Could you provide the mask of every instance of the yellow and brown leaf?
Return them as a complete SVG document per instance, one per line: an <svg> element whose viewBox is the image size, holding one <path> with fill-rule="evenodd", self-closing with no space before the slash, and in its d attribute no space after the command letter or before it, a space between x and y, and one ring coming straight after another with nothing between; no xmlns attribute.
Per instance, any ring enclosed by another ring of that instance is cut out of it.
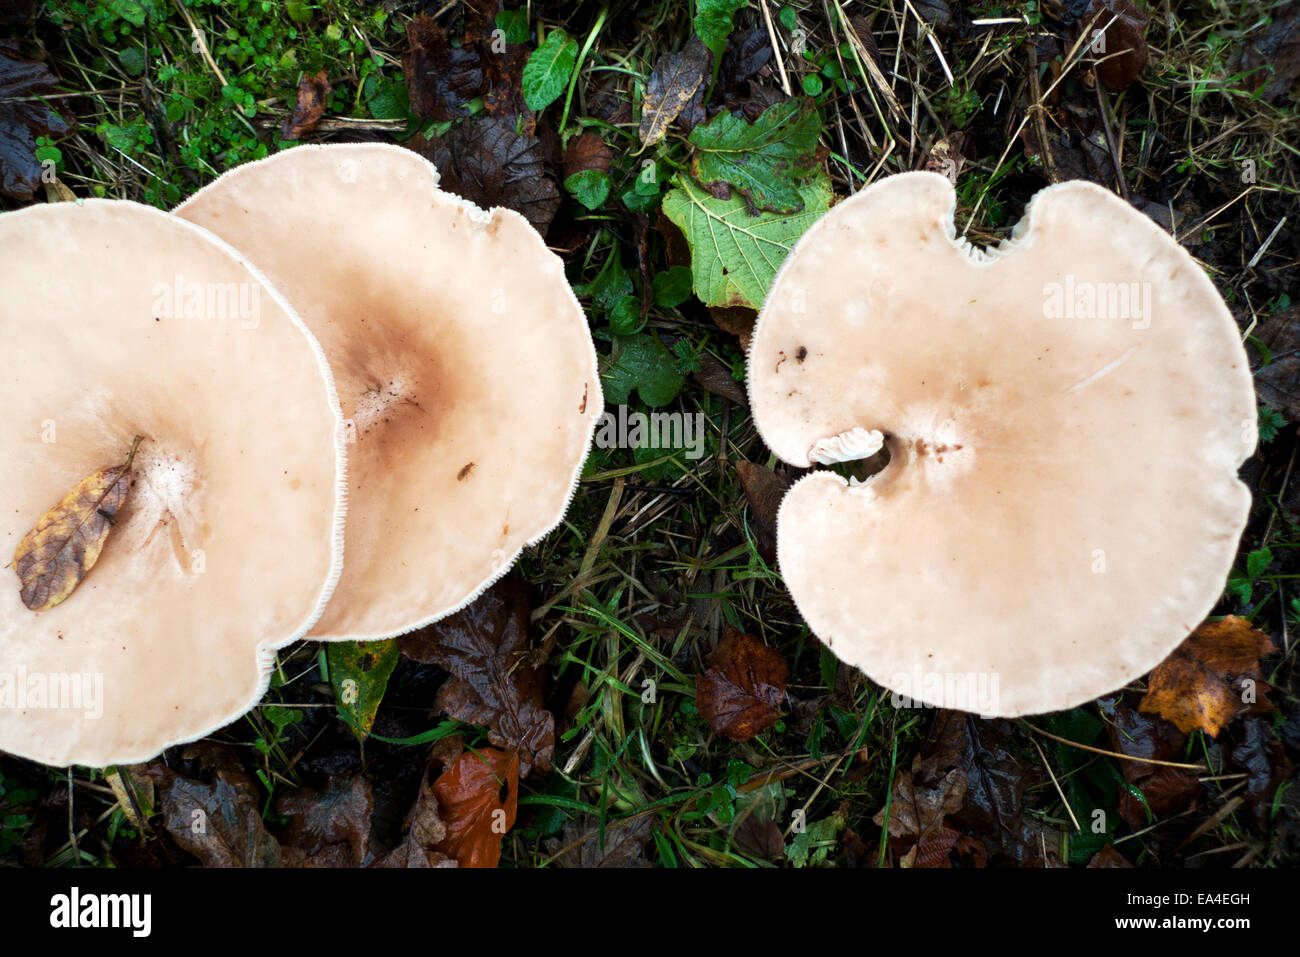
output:
<svg viewBox="0 0 1300 957"><path fill-rule="evenodd" d="M137 436L124 463L99 469L83 479L40 519L18 544L12 560L20 581L20 596L26 608L38 612L53 608L68 598L97 562L112 527L116 514L125 501L131 485L132 463L140 441Z"/></svg>

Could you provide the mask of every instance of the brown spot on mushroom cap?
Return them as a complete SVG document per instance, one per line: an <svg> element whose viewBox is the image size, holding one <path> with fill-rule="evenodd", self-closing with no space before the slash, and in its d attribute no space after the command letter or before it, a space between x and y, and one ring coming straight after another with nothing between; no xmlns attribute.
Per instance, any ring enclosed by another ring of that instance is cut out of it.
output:
<svg viewBox="0 0 1300 957"><path fill-rule="evenodd" d="M132 202L92 201L36 206L0 216L0 259L6 279L0 303L0 389L6 416L0 435L0 548L9 550L76 479L118 458L136 433L145 436L134 461L134 483L98 562L79 589L58 607L34 615L22 607L11 568L0 579L0 749L54 765L102 765L140 760L225 725L258 701L266 687L273 649L302 636L324 607L341 564L343 451L332 381L318 345L279 296L233 249L201 228ZM67 691L66 707L24 707L15 696L24 675ZM222 316L215 293L243 290L257 322L231 307ZM194 313L173 300L176 290L196 293ZM282 478L287 472L301 483L295 491Z"/></svg>
<svg viewBox="0 0 1300 957"><path fill-rule="evenodd" d="M355 442L348 445L350 483L345 568L333 600L311 636L324 639L384 637L417 628L457 610L508 569L522 548L542 537L562 519L603 407L594 347L584 314L565 278L562 264L523 217L506 209L485 212L437 187L437 173L425 159L401 147L371 143L299 147L224 174L174 212L222 235L265 269L317 335L336 374L344 415L354 421ZM472 461L472 475L459 471Z"/></svg>
<svg viewBox="0 0 1300 957"><path fill-rule="evenodd" d="M1237 328L1213 285L1168 235L1116 197L1089 183L1065 183L1038 193L1010 241L994 251L972 250L954 237L952 187L940 176L918 172L885 179L836 207L803 237L778 274L754 332L749 369L754 419L767 445L785 461L806 468L814 445L857 428L885 432L891 465L864 485L852 487L832 472L814 472L790 489L779 514L778 559L792 596L815 633L836 636L835 653L876 680L930 704L941 704L913 685L917 675L997 674L997 714L1011 716L1069 708L1123 685L1160 662L1214 605L1230 567L1251 500L1235 472L1255 445L1255 405ZM1052 285L1136 283L1143 315L1048 318L1045 306ZM780 355L802 344L824 358L772 372ZM869 240L880 233L930 239L882 248Z"/></svg>

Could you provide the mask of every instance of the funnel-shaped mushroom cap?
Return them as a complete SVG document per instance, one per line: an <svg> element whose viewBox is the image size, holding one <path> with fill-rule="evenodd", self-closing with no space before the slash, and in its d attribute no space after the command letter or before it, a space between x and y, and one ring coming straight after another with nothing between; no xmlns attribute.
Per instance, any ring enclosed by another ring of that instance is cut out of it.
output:
<svg viewBox="0 0 1300 957"><path fill-rule="evenodd" d="M509 568L523 547L543 537L563 517L603 407L594 347L584 314L565 278L562 264L523 217L503 208L487 213L438 188L435 168L410 150L378 143L299 147L224 174L174 212L217 233L248 255L280 287L321 341L335 373L345 418L350 422L347 560L338 590L311 637L324 639L385 637L420 627L465 605Z"/></svg>
<svg viewBox="0 0 1300 957"><path fill-rule="evenodd" d="M892 457L883 471L862 484L849 484L832 471L813 472L789 490L778 515L778 558L785 582L807 622L839 657L903 696L926 703L1005 717L1068 708L1121 686L1159 663L1209 611L1220 593L1248 513L1250 496L1235 474L1257 441L1252 383L1237 327L1209 280L1183 249L1144 216L1098 186L1075 181L1048 188L1034 198L1010 242L984 253L954 238L954 191L938 174L914 173L884 179L833 209L799 241L773 284L754 333L748 373L756 425L773 453L798 466L862 457L884 444Z"/></svg>
<svg viewBox="0 0 1300 957"><path fill-rule="evenodd" d="M134 762L224 725L257 702L266 686L275 648L302 636L323 610L342 562L343 428L327 365L316 341L275 291L224 242L189 223L132 202L91 201L34 207L0 216L0 402L5 410L0 439L0 549L0 749L54 765ZM116 514L99 560L65 602L37 613L24 606L11 557L24 536L80 481L103 467L122 465L136 435L143 437L133 463L134 484Z"/></svg>

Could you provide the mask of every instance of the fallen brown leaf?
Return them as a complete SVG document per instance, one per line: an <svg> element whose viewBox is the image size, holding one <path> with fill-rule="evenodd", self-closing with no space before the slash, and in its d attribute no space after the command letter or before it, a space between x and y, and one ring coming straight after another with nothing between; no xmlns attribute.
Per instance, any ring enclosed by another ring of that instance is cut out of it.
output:
<svg viewBox="0 0 1300 957"><path fill-rule="evenodd" d="M486 727L493 744L519 751L521 775L526 776L534 766L543 771L549 770L555 742L554 716L542 705L546 672L530 660L529 621L533 605L531 588L524 579L513 576L501 580L465 609L429 627L398 638L400 651L409 658L446 668L452 675L438 692L436 705L456 719Z"/></svg>
<svg viewBox="0 0 1300 957"><path fill-rule="evenodd" d="M1132 864L1117 851L1112 844L1107 843L1103 848L1094 854L1087 865L1087 868L1133 868Z"/></svg>
<svg viewBox="0 0 1300 957"><path fill-rule="evenodd" d="M432 162L440 170L442 187L471 201L485 210L497 206L513 209L524 216L544 236L560 204L560 194L554 182L544 174L540 139L525 132L517 132L513 118L487 116L467 120L454 127L444 136L429 140L418 136L411 141L411 147Z"/></svg>
<svg viewBox="0 0 1300 957"><path fill-rule="evenodd" d="M645 849L653 830L653 818L648 815L641 815L628 820L606 823L602 834L599 820L591 815L586 815L565 825L560 837L548 840L547 845L549 853L558 854L556 862L559 866L569 868L647 868L651 866L645 855Z"/></svg>
<svg viewBox="0 0 1300 957"><path fill-rule="evenodd" d="M598 133L588 131L572 139L563 154L563 171L566 179L580 172L591 170L608 171L613 158L613 152Z"/></svg>
<svg viewBox="0 0 1300 957"><path fill-rule="evenodd" d="M430 769L426 767L417 798L406 819L404 836L401 842L378 862L377 866L387 868L414 868L457 867L457 862L437 848L447 838L448 830L441 818L438 798L430 781Z"/></svg>
<svg viewBox="0 0 1300 957"><path fill-rule="evenodd" d="M737 474L749 504L758 551L765 561L772 565L776 560L777 516L780 504L789 486L789 481L765 466L742 460L735 462Z"/></svg>
<svg viewBox="0 0 1300 957"><path fill-rule="evenodd" d="M1245 618L1229 616L1222 621L1205 621L1163 662L1150 675L1148 690L1139 707L1142 712L1157 714L1170 721L1184 734L1198 728L1216 737L1229 722L1244 712L1274 710L1266 696L1259 658L1275 649L1268 635L1258 630Z"/></svg>
<svg viewBox="0 0 1300 957"><path fill-rule="evenodd" d="M737 741L748 740L777 721L777 709L785 696L788 667L782 656L754 637L740 632L728 626L724 637L710 657L708 669L696 680L696 701L698 709L713 731Z"/></svg>
<svg viewBox="0 0 1300 957"><path fill-rule="evenodd" d="M163 792L161 806L164 827L180 847L196 857L206 867L278 867L300 862L293 854L288 861L281 845L266 829L261 817L259 792L230 749L224 745L198 744L187 748L182 755L185 759L197 759L211 772L211 783L191 779L174 773L159 762L145 772Z"/></svg>
<svg viewBox="0 0 1300 957"><path fill-rule="evenodd" d="M39 612L53 608L68 598L97 562L113 526L115 516L125 501L131 486L132 464L141 439L136 437L123 464L101 468L83 479L43 516L20 541L14 553L13 562L20 581L20 598L28 609Z"/></svg>
<svg viewBox="0 0 1300 957"><path fill-rule="evenodd" d="M922 759L919 755L914 759L912 771L903 771L897 776L888 812L888 830L891 837L904 839L912 846L901 856L908 866L926 868L945 868L951 866L950 852L961 836L961 832L945 824L945 817L963 808L966 789L966 775L961 769L953 768L932 786L917 782L916 775L922 772ZM877 826L886 827L886 809L881 809L873 819Z"/></svg>
<svg viewBox="0 0 1300 957"><path fill-rule="evenodd" d="M304 75L299 84L296 103L291 114L282 125L280 138L287 141L298 140L303 134L313 130L324 114L327 98L332 88L323 69L314 75Z"/></svg>
<svg viewBox="0 0 1300 957"><path fill-rule="evenodd" d="M683 51L661 55L647 80L638 135L645 146L653 145L663 138L669 126L696 97L710 71L712 52L697 38L693 36Z"/></svg>
<svg viewBox="0 0 1300 957"><path fill-rule="evenodd" d="M1268 26L1263 29L1246 31L1243 37L1245 43L1233 72L1239 70L1252 72L1248 82L1259 91L1258 96L1266 102L1273 103L1295 87L1296 81L1300 76L1300 4L1291 3L1276 9Z"/></svg>
<svg viewBox="0 0 1300 957"><path fill-rule="evenodd" d="M741 406L747 406L747 398L743 386L734 378L731 368L706 351L699 358L699 368L692 374L695 381L707 391Z"/></svg>
<svg viewBox="0 0 1300 957"><path fill-rule="evenodd" d="M436 846L436 850L456 860L460 867L495 868L499 862L503 837L516 820L520 761L517 753L484 748L477 752L465 750L433 784L433 792L437 799L440 817L446 828L446 835Z"/></svg>
<svg viewBox="0 0 1300 957"><path fill-rule="evenodd" d="M1059 833L1023 816L1023 795L1027 786L1037 781L1033 771L1022 763L1010 746L1012 727L1007 721L980 719L965 712L938 710L915 779L924 787L935 788L955 768L966 778L962 806L948 815L947 824L962 835L952 846L958 857L976 866L995 865L1033 868L1064 866L1058 852Z"/></svg>
<svg viewBox="0 0 1300 957"><path fill-rule="evenodd" d="M458 46L452 44L447 33L431 16L419 14L407 24L408 51L403 57L403 69L412 110L422 118L446 121L469 115L469 101L481 96L489 114L512 120L517 115L531 116L524 103L521 86L522 69L527 58L527 47L521 44L506 44L502 50L492 36L493 18L470 4L467 9L463 42Z"/></svg>
<svg viewBox="0 0 1300 957"><path fill-rule="evenodd" d="M1200 798L1202 787L1194 771L1136 761L1120 761L1120 768L1130 789L1120 789L1118 811L1131 828L1140 829L1148 824L1147 806L1155 819L1185 811ZM1182 761L1186 736L1170 723L1159 717L1145 714L1133 707L1124 696L1100 700L1101 713L1107 718L1113 750L1131 757L1164 761ZM1130 791L1131 787L1139 790L1147 805Z"/></svg>
<svg viewBox="0 0 1300 957"><path fill-rule="evenodd" d="M1244 739L1231 753L1233 761L1247 773L1246 798L1257 825L1261 830L1266 830L1278 786L1291 775L1293 768L1283 746L1271 733L1269 722L1260 717L1246 718Z"/></svg>
<svg viewBox="0 0 1300 957"><path fill-rule="evenodd" d="M1269 317L1258 325L1252 336L1270 350L1269 363L1256 368L1255 383L1259 398L1267 405L1280 412L1290 421L1300 421L1300 307L1294 307Z"/></svg>
<svg viewBox="0 0 1300 957"><path fill-rule="evenodd" d="M468 114L467 102L483 94L484 75L480 51L473 46L452 46L445 31L431 16L420 14L410 20L406 27L408 50L403 56L402 66L412 110L420 117L446 122Z"/></svg>
<svg viewBox="0 0 1300 957"><path fill-rule="evenodd" d="M1092 24L1091 30L1104 32L1104 52L1094 53L1097 60L1095 70L1098 77L1107 87L1117 91L1126 89L1145 68L1148 60L1148 51L1144 36L1149 18L1128 0L1089 0L1082 19L1084 24Z"/></svg>
<svg viewBox="0 0 1300 957"><path fill-rule="evenodd" d="M374 803L369 783L360 774L351 777L334 779L322 792L312 788L300 788L283 795L276 803L276 811L290 820L280 838L281 844L302 851L302 866L357 868L367 862L370 827Z"/></svg>

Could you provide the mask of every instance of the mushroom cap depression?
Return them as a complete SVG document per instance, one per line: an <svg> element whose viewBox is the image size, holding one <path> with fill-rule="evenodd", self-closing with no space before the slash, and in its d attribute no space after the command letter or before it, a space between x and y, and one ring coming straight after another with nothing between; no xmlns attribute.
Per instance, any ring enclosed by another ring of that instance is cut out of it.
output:
<svg viewBox="0 0 1300 957"><path fill-rule="evenodd" d="M859 485L825 469L808 474L788 491L778 515L778 560L784 579L805 620L838 657L911 700L991 715L1014 716L1070 708L1121 686L1160 663L1212 609L1229 572L1251 502L1235 473L1257 442L1253 386L1238 329L1208 277L1173 239L1123 201L1089 182L1065 182L1037 193L1009 242L984 252L955 238L953 188L938 174L909 172L882 180L839 205L810 229L783 263L755 327L748 377L756 425L772 452L797 467L863 458L885 445L891 460L881 472Z"/></svg>
<svg viewBox="0 0 1300 957"><path fill-rule="evenodd" d="M507 570L524 547L540 539L563 518L603 407L594 347L585 316L565 278L561 261L522 216L505 208L485 212L438 188L435 168L410 150L381 143L298 147L226 173L174 212L215 232L250 256L284 292L322 343L338 384L345 419L350 421L347 559L338 590L311 637L363 640L390 636L421 627L464 606Z"/></svg>
<svg viewBox="0 0 1300 957"><path fill-rule="evenodd" d="M267 685L275 648L302 636L321 614L341 567L344 467L342 422L325 358L304 325L261 275L216 236L154 209L121 200L40 205L0 216L0 392L5 412L0 448L0 548L11 557L20 541L79 481L102 467L122 465L135 435L143 436L133 464L134 483L116 515L98 562L66 601L37 614L24 606L13 564L0 594L0 749L52 765L130 763L219 728L257 703Z"/></svg>

